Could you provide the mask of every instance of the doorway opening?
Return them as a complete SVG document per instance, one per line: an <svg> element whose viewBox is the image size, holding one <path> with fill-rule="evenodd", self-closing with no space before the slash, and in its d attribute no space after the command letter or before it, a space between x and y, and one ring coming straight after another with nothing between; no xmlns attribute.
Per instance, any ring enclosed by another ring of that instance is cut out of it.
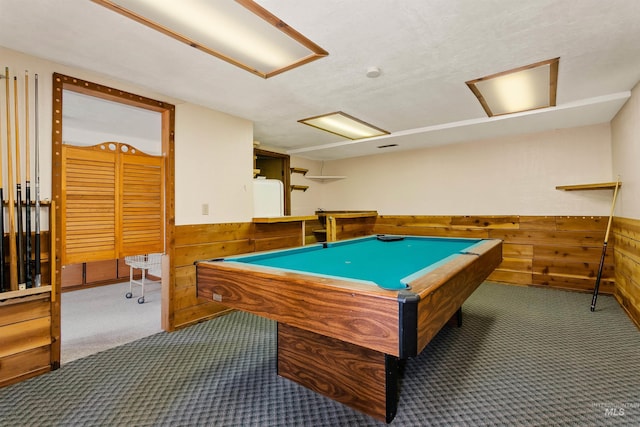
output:
<svg viewBox="0 0 640 427"><path fill-rule="evenodd" d="M113 286L94 287L108 282L119 283L121 297L113 302L136 306L137 297L126 301L125 296L128 289L129 271L125 255L132 255L131 251L164 254L159 280L161 284L152 298L153 287L146 288L144 302L134 309L149 311L151 300L156 300L157 309L155 331L170 329L170 323L173 250L169 244L174 232L174 106L137 95L55 73L53 77L52 178L52 196L55 203L55 227L60 237L54 243L59 256L53 261L57 295L64 286L74 287L84 293L94 293L83 303L88 309L93 304L86 301L106 299L97 294ZM61 354L62 305L67 298L56 298L52 308L52 335L54 339L52 363L59 366ZM132 191L125 191L128 185L141 188L149 182L149 176L154 176L157 197L147 197L146 192L138 190L138 200L132 200ZM76 188L83 187L88 195L76 197L79 202L69 211L69 182L74 181ZM82 220L87 224L104 224L103 231L94 226L96 236L88 236L86 248L77 242L83 237ZM144 238L143 222L150 218L156 221L154 244L150 245ZM104 180L96 177L96 169L110 178ZM65 237L75 231L79 238L69 241ZM93 122L94 129L87 128L84 122ZM136 323L129 324L124 326L135 329ZM103 238L110 231L113 237ZM77 270L71 275L67 268ZM132 224L131 216L138 215Z"/></svg>
<svg viewBox="0 0 640 427"><path fill-rule="evenodd" d="M291 211L290 182L290 155L254 148L254 171L257 176L261 176L270 179L276 179L282 181L284 190L284 215L290 215Z"/></svg>

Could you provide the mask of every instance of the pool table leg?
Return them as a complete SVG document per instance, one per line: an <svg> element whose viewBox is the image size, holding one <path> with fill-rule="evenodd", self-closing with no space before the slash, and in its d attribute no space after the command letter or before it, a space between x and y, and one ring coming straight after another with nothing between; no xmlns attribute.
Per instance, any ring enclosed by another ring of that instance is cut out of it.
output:
<svg viewBox="0 0 640 427"><path fill-rule="evenodd" d="M296 382L314 391L387 423L391 422L396 415L398 399L398 389L400 371L398 358L373 350L297 328L278 322L278 349L277 366L279 375Z"/></svg>
<svg viewBox="0 0 640 427"><path fill-rule="evenodd" d="M450 326L462 327L462 307L460 307L449 320L447 323Z"/></svg>

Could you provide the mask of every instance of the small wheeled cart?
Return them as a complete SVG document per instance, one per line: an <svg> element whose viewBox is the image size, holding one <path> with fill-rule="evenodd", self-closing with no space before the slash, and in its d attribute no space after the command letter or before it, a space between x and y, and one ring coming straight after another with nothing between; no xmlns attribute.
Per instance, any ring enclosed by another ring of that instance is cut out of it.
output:
<svg viewBox="0 0 640 427"><path fill-rule="evenodd" d="M137 300L139 304L143 304L145 300L144 295L144 287L146 283L156 283L147 278L147 274L160 277L161 275L161 253L152 253L152 254L129 256L125 256L125 263L130 266L130 282L129 291L124 296L129 299L133 297L133 284L141 286L141 295ZM140 269L142 273L141 280L134 280L134 269Z"/></svg>

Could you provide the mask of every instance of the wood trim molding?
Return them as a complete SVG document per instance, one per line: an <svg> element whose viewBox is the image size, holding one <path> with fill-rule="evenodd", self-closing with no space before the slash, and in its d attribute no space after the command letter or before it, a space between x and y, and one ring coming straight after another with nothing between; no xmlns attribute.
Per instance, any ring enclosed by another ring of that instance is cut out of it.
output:
<svg viewBox="0 0 640 427"><path fill-rule="evenodd" d="M162 326L164 330L172 330L173 307L172 300L175 275L173 266L175 223L175 105L77 78L53 72L52 83L52 198L55 202L55 227L59 230L61 226L63 215L61 211L62 183L62 167L63 91L68 90L161 113L162 139L162 151L164 159L165 209L165 224L164 251L168 260L167 277L163 277L162 292ZM58 287L52 301L52 321L51 330L53 339L51 360L54 366L59 366L60 354L60 287ZM52 276L56 283L61 283L61 260L59 256L51 262ZM54 244L56 253L61 254L61 239L57 238Z"/></svg>

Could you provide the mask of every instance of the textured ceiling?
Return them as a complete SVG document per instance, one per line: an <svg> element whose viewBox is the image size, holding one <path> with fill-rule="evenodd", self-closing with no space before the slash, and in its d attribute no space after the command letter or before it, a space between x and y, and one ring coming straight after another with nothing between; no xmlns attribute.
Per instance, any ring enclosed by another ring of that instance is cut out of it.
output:
<svg viewBox="0 0 640 427"><path fill-rule="evenodd" d="M253 121L256 141L310 158L331 159L381 153L378 145L399 144L386 150L401 150L505 135L606 122L614 116L640 78L640 2L636 0L483 0L261 0L257 2L329 52L329 56L266 80L191 48L87 0L0 0L0 45L63 64L91 70L179 99L208 107ZM488 118L464 81L560 56L557 107L508 117ZM392 132L390 136L354 142L297 123L298 119L340 110ZM373 80L364 75L370 65L382 68L381 76Z"/></svg>

